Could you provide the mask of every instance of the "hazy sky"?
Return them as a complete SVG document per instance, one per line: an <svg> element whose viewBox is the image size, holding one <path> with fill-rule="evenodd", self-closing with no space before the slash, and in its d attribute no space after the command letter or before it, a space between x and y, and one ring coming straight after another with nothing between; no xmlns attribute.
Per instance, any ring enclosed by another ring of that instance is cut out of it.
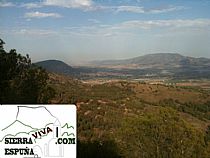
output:
<svg viewBox="0 0 210 158"><path fill-rule="evenodd" d="M24 54L28 53L34 62L47 59L56 59L63 60L69 63L75 63L78 61L83 61L101 59L116 59L129 58L151 53L178 53L189 56L202 57L210 57L210 0L36 0L0 0L0 36L6 43L6 50L14 48L20 53Z"/></svg>

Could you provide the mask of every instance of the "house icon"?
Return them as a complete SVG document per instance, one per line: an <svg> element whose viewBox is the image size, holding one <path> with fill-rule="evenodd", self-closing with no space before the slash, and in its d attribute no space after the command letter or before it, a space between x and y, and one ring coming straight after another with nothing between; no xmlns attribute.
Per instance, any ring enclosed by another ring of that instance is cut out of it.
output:
<svg viewBox="0 0 210 158"><path fill-rule="evenodd" d="M61 132L61 124L59 120L57 118L53 125L53 138L50 139L48 143L45 144L44 149L44 153L45 157L63 157L64 155L64 149L63 144L57 144L57 140L60 136Z"/></svg>

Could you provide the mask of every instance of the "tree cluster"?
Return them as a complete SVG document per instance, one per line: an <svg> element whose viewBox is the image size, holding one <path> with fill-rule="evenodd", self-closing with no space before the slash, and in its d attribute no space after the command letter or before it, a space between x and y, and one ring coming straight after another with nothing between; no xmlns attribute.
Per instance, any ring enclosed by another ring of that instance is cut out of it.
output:
<svg viewBox="0 0 210 158"><path fill-rule="evenodd" d="M5 51L4 46L4 42L1 38L0 41L0 90L1 88L0 97L0 103L3 104L16 104L20 103L25 104L48 103L50 99L54 96L55 91L50 87L49 87L47 83L48 77L48 73L43 69L32 64L29 55L23 56L21 54L17 53L15 49L12 49L8 52Z"/></svg>

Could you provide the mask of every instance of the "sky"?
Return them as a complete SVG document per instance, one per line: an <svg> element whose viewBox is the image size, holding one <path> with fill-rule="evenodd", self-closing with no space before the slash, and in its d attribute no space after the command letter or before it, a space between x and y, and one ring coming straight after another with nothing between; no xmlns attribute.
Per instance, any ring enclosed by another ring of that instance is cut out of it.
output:
<svg viewBox="0 0 210 158"><path fill-rule="evenodd" d="M33 62L49 59L55 59L62 60L70 64L81 63L93 60L122 59L135 57L147 54L162 53L178 53L186 56L201 57L205 57L210 58L210 0L0 0L0 38L4 40L6 44L4 48L8 51L14 48L20 53L24 55L29 54Z"/></svg>

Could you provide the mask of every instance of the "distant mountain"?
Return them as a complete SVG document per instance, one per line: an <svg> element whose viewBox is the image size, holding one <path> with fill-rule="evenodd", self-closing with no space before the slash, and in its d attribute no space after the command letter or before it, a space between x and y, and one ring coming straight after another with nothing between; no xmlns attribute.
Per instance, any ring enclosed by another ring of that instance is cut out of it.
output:
<svg viewBox="0 0 210 158"><path fill-rule="evenodd" d="M101 68L106 69L104 68L117 70L120 72L126 75L128 75L134 78L143 77L154 76L158 77L169 77L181 79L189 78L193 79L198 78L210 78L210 59L204 58L197 58L184 56L179 54L167 53L160 53L156 54L150 54L133 58L129 59L119 60L110 60L94 61L90 62L89 66Z"/></svg>
<svg viewBox="0 0 210 158"><path fill-rule="evenodd" d="M70 66L62 61L56 60L44 60L46 61L41 61L34 64L37 65L47 70L47 71L61 74L67 74L67 75L71 74L75 74L75 69Z"/></svg>
<svg viewBox="0 0 210 158"><path fill-rule="evenodd" d="M94 61L89 64L92 64L94 66L106 67L110 67L129 68L138 68L142 69L147 68L161 68L178 67L183 67L188 66L186 67L193 66L210 66L210 59L204 58L196 58L183 56L179 54L167 53L160 53L156 54L150 54L133 58L129 59L121 60L110 60L98 61Z"/></svg>
<svg viewBox="0 0 210 158"><path fill-rule="evenodd" d="M48 60L40 62L35 63L35 64L44 68L48 71L60 74L68 75L80 78L99 78L103 77L107 78L126 78L131 77L129 78L150 77L169 77L181 79L188 78L194 79L197 78L210 78L210 59L204 58L199 58L189 57L178 54L162 53L157 54L150 54L129 59L119 60L111 60L91 61L88 65L81 67L72 67L65 63L61 61L55 60Z"/></svg>

